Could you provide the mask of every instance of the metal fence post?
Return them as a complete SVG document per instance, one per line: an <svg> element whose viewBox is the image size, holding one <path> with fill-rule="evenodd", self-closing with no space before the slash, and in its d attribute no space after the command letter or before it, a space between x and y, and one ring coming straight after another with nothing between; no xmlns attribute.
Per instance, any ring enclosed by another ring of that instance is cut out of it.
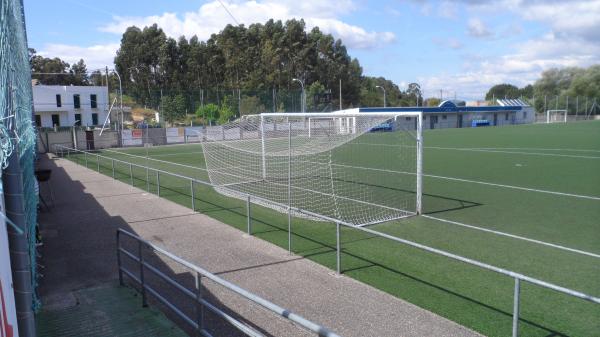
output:
<svg viewBox="0 0 600 337"><path fill-rule="evenodd" d="M138 249L140 268L140 281L141 285L142 301L143 307L147 307L148 306L147 301L145 285L144 270L143 248L143 244L141 240L138 240Z"/></svg>
<svg viewBox="0 0 600 337"><path fill-rule="evenodd" d="M87 152L84 152L85 164L86 168L88 168L88 165Z"/></svg>
<svg viewBox="0 0 600 337"><path fill-rule="evenodd" d="M252 235L251 222L251 210L250 195L247 195L246 205L247 211L247 233L248 235Z"/></svg>
<svg viewBox="0 0 600 337"><path fill-rule="evenodd" d="M160 196L160 178L159 171L156 171L156 175L157 187L157 195Z"/></svg>
<svg viewBox="0 0 600 337"><path fill-rule="evenodd" d="M191 198L191 206L193 211L195 212L195 195L194 184L194 180L192 179L190 179Z"/></svg>
<svg viewBox="0 0 600 337"><path fill-rule="evenodd" d="M100 172L100 157L97 153L97 172Z"/></svg>
<svg viewBox="0 0 600 337"><path fill-rule="evenodd" d="M196 312L196 317L198 329L197 330L199 336L202 336L202 331L204 327L204 308L202 304L202 289L201 276L199 272L196 272L195 276L196 298L196 304L195 308Z"/></svg>
<svg viewBox="0 0 600 337"><path fill-rule="evenodd" d="M338 275L340 275L341 271L341 252L340 233L340 223L336 221L336 270Z"/></svg>
<svg viewBox="0 0 600 337"><path fill-rule="evenodd" d="M131 185L134 186L134 181L133 176L132 165L130 162L129 166L130 178Z"/></svg>
<svg viewBox="0 0 600 337"><path fill-rule="evenodd" d="M149 173L149 168L150 167L146 166L146 177L147 189L148 193L150 190Z"/></svg>
<svg viewBox="0 0 600 337"><path fill-rule="evenodd" d="M520 297L520 280L519 278L515 278L514 293L513 314L512 335L514 337L518 337L519 333L518 332L519 317Z"/></svg>
<svg viewBox="0 0 600 337"><path fill-rule="evenodd" d="M124 285L123 280L122 266L120 250L121 249L120 240L120 231L119 233L118 229L116 233L117 253L118 271L119 283L122 287Z"/></svg>
<svg viewBox="0 0 600 337"><path fill-rule="evenodd" d="M291 207L288 207L288 252L290 255L292 251L291 246L292 248L292 244L291 225Z"/></svg>
<svg viewBox="0 0 600 337"><path fill-rule="evenodd" d="M112 178L115 179L115 162L113 158L111 161L112 174Z"/></svg>

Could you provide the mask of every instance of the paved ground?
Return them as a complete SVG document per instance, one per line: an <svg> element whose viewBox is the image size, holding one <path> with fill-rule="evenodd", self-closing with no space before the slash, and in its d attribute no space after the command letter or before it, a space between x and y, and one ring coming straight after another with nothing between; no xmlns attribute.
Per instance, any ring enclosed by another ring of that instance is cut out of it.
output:
<svg viewBox="0 0 600 337"><path fill-rule="evenodd" d="M50 301L54 306L49 305L36 315L37 337L69 337L104 336L108 337L121 336L133 337L137 336L144 337L185 337L185 333L169 320L158 310L151 308L140 309L140 297L136 290L120 286L116 283L74 291L68 296L63 296L61 300Z"/></svg>
<svg viewBox="0 0 600 337"><path fill-rule="evenodd" d="M115 228L124 228L256 294L345 336L480 336L470 330L446 319L344 276L338 277L330 270L311 261L295 256L289 256L287 251L201 214L195 214L189 209L127 185L63 159L42 159L42 165L53 169L52 180L57 204L51 211L40 215L41 230L45 243L42 249L42 263L45 269L40 291L43 301L52 306L53 299L70 294L75 290L114 282L117 276L115 245ZM306 332L214 284L206 283L208 291L207 298L217 306L236 315L266 335L277 336L311 336ZM193 284L193 276L186 270L161 257L152 255L148 257L161 270L189 287ZM190 301L179 293L150 277L149 282L191 315L193 311ZM235 335L223 323L211 317L207 317L207 327L217 335ZM182 321L174 320L189 331Z"/></svg>

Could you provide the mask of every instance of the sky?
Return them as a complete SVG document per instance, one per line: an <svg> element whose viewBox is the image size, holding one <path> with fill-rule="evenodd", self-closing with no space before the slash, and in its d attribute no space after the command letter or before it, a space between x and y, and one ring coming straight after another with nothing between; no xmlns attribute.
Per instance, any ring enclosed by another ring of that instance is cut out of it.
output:
<svg viewBox="0 0 600 337"><path fill-rule="evenodd" d="M582 67L600 63L600 0L383 0L379 1L357 0L256 0L252 1L230 0L163 0L24 0L29 46L45 57L58 57L70 63L84 59L90 70L111 66L123 32L130 25L141 27L156 23L171 37L196 35L204 41L228 24L242 24L263 23L272 18L277 20L304 19L309 29L315 26L337 38L341 38L351 56L359 60L365 75L382 76L393 81L403 89L411 82L420 83L426 97L455 97L468 100L481 99L492 85L508 83L521 87L534 82L544 70L555 67L577 66Z"/></svg>

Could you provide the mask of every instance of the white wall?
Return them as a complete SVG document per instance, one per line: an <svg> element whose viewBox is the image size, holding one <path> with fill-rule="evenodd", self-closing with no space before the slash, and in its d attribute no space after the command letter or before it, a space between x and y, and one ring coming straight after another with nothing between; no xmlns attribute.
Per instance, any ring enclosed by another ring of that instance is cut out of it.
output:
<svg viewBox="0 0 600 337"><path fill-rule="evenodd" d="M102 125L106 117L109 107L107 87L99 86L55 86L37 85L33 87L34 110L36 115L41 115L42 127L53 127L52 122L52 114L59 114L60 126L71 126L76 122L75 114L82 114L81 126L92 126L92 113L98 113L98 125ZM80 109L74 109L74 94L80 94ZM97 108L91 108L91 94L95 94L97 98ZM57 94L61 95L61 106L57 108L56 99Z"/></svg>
<svg viewBox="0 0 600 337"><path fill-rule="evenodd" d="M12 275L8 245L7 232L7 224L3 219L0 223L0 292L3 294L0 297L0 336L8 336L8 330L12 330L13 337L19 336L17 324L15 302L13 288ZM4 201L2 188L0 184L0 208L4 211Z"/></svg>

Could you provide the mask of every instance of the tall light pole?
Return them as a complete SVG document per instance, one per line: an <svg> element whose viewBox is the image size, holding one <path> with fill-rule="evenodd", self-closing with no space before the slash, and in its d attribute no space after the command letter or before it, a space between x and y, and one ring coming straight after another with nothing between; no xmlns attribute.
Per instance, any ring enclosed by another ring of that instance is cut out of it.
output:
<svg viewBox="0 0 600 337"><path fill-rule="evenodd" d="M300 83L302 89L301 100L301 112L304 113L305 111L306 105L306 101L304 85L303 81L299 79L295 78L293 78L292 81L295 81Z"/></svg>
<svg viewBox="0 0 600 337"><path fill-rule="evenodd" d="M376 88L378 88L382 89L383 93L383 106L386 107L386 91L384 87L382 86L377 85Z"/></svg>

